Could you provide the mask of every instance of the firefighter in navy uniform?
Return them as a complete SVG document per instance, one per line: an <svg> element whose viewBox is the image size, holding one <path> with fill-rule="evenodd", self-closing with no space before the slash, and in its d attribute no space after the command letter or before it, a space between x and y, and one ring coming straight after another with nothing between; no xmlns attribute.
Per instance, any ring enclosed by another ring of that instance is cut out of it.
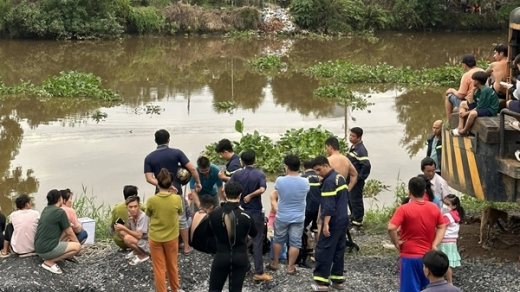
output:
<svg viewBox="0 0 520 292"><path fill-rule="evenodd" d="M343 274L344 264L344 255L346 243L345 238L348 225L348 216L346 211L348 204L348 189L345 178L340 174L331 168L327 158L323 156L319 156L314 159L313 168L322 179L321 194L321 229L315 252L315 267L313 273L315 284L311 285L314 291L321 291L329 286L329 278L333 287L337 289L343 289L344 278Z"/></svg>
<svg viewBox="0 0 520 292"><path fill-rule="evenodd" d="M352 145L348 152L347 156L357 171L358 173L357 182L353 188L349 192L349 206L351 214L350 216L350 220L352 224L352 232L358 232L362 225L364 214L363 191L365 184L365 182L369 175L371 170L371 165L368 156L368 152L362 141L363 130L359 127L355 127L350 130L349 140Z"/></svg>

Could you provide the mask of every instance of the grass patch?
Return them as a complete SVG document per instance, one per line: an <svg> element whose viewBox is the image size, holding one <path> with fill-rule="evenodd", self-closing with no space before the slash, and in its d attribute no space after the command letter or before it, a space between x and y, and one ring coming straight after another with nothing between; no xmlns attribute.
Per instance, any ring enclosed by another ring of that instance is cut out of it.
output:
<svg viewBox="0 0 520 292"><path fill-rule="evenodd" d="M87 187L82 186L82 193L78 196L74 198L73 204L73 208L77 213L78 217L88 217L92 219L96 222L96 226L95 241L102 241L112 239L108 232L109 219L111 214L111 208L108 204L102 203L100 204L96 202L97 197L92 194L88 195L87 192Z"/></svg>
<svg viewBox="0 0 520 292"><path fill-rule="evenodd" d="M365 233L370 234L382 234L387 232L387 227L390 220L396 209L400 206L403 199L408 196L408 192L406 184L398 178L396 187L394 191L394 203L390 206L379 206L377 196L380 192L374 192L377 194L370 196L374 200L369 210L365 212L365 215L363 223ZM385 186L380 186L383 190L387 190L389 188ZM376 184L376 181L373 183Z"/></svg>
<svg viewBox="0 0 520 292"><path fill-rule="evenodd" d="M520 212L520 204L513 202L497 202L483 201L471 196L466 195L462 194L457 194L461 201L461 205L464 209L466 213L466 216L481 216L482 210L486 207L492 207L498 209L503 210L509 213L514 212Z"/></svg>

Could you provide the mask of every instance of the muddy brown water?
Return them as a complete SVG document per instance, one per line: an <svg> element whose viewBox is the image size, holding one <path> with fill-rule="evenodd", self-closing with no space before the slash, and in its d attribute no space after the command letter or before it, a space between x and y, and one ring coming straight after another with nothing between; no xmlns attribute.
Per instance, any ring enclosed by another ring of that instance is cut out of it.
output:
<svg viewBox="0 0 520 292"><path fill-rule="evenodd" d="M35 195L36 208L41 210L46 203L45 196L50 189L70 188L79 195L83 186L100 201L113 205L121 201L123 185L133 184L139 187L140 195L150 197L154 189L144 181L143 158L155 148L153 133L160 128L167 128L171 134L171 146L182 149L193 162L206 145L222 138L239 139L240 135L234 131L234 120L245 118L245 132L256 130L275 139L287 129L321 125L343 138L346 127L360 126L365 130L364 140L370 155L372 170L370 177L395 186L398 176L404 180L419 173L419 162L425 155L425 140L430 133L432 121L443 117L443 88L409 88L376 84L351 85L354 90L371 94L371 113L364 111L351 112L333 104L313 98L312 93L319 83L300 74L303 69L320 61L340 59L373 65L382 62L416 68L440 66L447 62L456 64L464 53L472 52L480 59L488 59L491 55L494 44L505 41L507 34L499 32L480 34L401 34L391 33L379 35L377 43L355 38L346 38L327 41L313 40L274 40L232 41L219 38L135 38L113 41L75 42L0 40L0 75L9 86L23 79L38 83L46 76L69 70L91 72L102 77L106 86L119 91L125 100L122 105L102 108L95 102L64 100L41 101L23 97L1 99L0 111L0 201L4 214L12 211L11 197L21 193ZM289 71L271 78L251 70L246 61L268 49L285 53ZM214 103L232 99L238 103L238 108L231 113L215 110ZM393 202L393 194L386 191L372 207ZM109 116L98 123L90 117L98 109ZM146 113L146 105L159 106L159 113ZM263 195L264 206L269 209L268 194Z"/></svg>

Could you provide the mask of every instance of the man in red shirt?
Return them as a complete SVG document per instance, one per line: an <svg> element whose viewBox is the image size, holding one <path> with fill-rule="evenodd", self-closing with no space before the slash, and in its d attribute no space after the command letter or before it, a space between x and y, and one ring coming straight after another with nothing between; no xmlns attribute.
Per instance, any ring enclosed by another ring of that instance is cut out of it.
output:
<svg viewBox="0 0 520 292"><path fill-rule="evenodd" d="M388 225L388 233L394 245L400 252L400 292L418 292L425 288L429 283L428 279L424 276L422 260L423 255L430 250L437 250L437 246L443 238L446 228L442 215L438 207L433 203L424 201L423 197L425 188L425 181L419 177L415 177L410 179L408 184L410 203L402 205L396 210ZM400 226L400 238L397 231Z"/></svg>

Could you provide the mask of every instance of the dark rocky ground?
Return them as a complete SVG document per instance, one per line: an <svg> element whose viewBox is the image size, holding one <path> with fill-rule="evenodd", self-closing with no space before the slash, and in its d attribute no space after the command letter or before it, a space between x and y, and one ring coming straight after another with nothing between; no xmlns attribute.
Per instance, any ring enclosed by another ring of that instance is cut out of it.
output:
<svg viewBox="0 0 520 292"><path fill-rule="evenodd" d="M38 257L24 258L12 257L0 260L0 291L131 291L153 291L153 274L150 261L136 266L130 266L124 258L124 254L117 252L115 246L108 244L98 244L95 246L86 248L86 254L78 258L81 264L75 264L68 262L60 263L64 274L54 275L40 267L41 261ZM363 248L358 254L346 254L347 291L398 291L398 277L397 252L381 248L382 242L388 240L384 235L364 235L355 237L355 241ZM520 263L497 259L467 258L463 262L463 266L455 271L454 282L465 291L487 291L520 291ZM208 284L211 261L211 256L194 252L191 256L179 255L179 263L181 284L183 291L208 291ZM273 272L274 281L255 285L249 276L245 282L244 291L272 291L276 292L289 291L310 291L311 277L312 270L300 268L298 275L292 276L286 274L283 264L280 270Z"/></svg>

